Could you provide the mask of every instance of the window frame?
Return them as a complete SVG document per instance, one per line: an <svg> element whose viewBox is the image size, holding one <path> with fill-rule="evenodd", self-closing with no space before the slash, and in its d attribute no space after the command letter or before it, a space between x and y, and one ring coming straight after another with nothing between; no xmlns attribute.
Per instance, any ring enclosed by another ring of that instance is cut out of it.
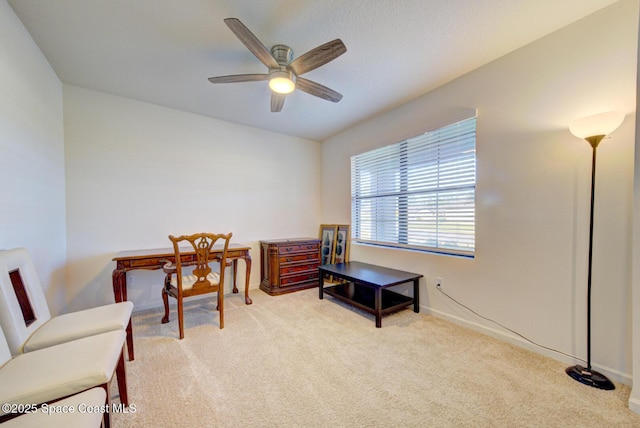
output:
<svg viewBox="0 0 640 428"><path fill-rule="evenodd" d="M474 258L476 251L477 115L473 112L394 143L351 156L351 199L352 243ZM440 184L440 176L447 177L441 181L449 184ZM397 170L385 163L397 165ZM369 172L367 179L362 176L365 172ZM424 220L426 216L433 220ZM433 185L434 176L437 184ZM435 158L432 152L437 152Z"/></svg>

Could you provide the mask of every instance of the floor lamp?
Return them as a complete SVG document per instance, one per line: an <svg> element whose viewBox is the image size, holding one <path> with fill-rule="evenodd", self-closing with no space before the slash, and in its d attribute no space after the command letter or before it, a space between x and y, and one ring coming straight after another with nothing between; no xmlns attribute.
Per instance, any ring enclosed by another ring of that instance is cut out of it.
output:
<svg viewBox="0 0 640 428"><path fill-rule="evenodd" d="M568 367L565 372L578 382L597 388L607 390L615 389L614 384L604 375L592 369L591 364L591 303L592 269L593 230L594 210L594 201L596 158L596 148L605 136L616 130L621 124L624 119L624 114L620 112L607 112L576 120L570 126L571 133L577 137L585 139L592 147L591 194L590 222L589 235L588 266L587 295L587 366L583 367L579 365Z"/></svg>

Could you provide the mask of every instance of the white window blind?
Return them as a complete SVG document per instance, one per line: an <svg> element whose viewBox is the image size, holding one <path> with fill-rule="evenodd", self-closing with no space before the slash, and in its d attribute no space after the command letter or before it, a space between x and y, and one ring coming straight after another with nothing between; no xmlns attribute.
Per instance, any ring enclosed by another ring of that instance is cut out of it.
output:
<svg viewBox="0 0 640 428"><path fill-rule="evenodd" d="M467 255L473 255L475 247L476 117L467 119L436 129L395 144L351 157L352 235L353 241L389 246Z"/></svg>

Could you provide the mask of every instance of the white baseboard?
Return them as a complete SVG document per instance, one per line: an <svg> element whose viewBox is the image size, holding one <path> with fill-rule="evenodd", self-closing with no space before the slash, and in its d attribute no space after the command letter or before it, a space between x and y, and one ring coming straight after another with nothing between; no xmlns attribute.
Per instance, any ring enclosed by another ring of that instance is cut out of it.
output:
<svg viewBox="0 0 640 428"><path fill-rule="evenodd" d="M151 309L161 308L163 307L163 303L162 299L157 301L147 302L143 304L135 304L134 307L134 313L141 312Z"/></svg>
<svg viewBox="0 0 640 428"><path fill-rule="evenodd" d="M569 357L535 345L523 339L508 332L503 331L440 311L420 305L420 309L424 312L453 323L514 345L567 364L568 366L576 364L575 360ZM592 365L594 369L604 374L611 379L625 385L631 386L633 381L632 375L628 373L624 373L609 367L593 364ZM640 398L638 404L640 407Z"/></svg>
<svg viewBox="0 0 640 428"><path fill-rule="evenodd" d="M636 398L634 396L633 390L628 401L628 405L630 410L636 413L640 413L640 397Z"/></svg>

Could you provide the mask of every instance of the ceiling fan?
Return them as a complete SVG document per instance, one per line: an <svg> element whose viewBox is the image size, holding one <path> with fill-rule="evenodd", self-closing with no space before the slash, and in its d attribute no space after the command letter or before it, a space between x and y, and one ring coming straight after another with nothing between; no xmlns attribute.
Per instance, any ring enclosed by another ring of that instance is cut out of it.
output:
<svg viewBox="0 0 640 428"><path fill-rule="evenodd" d="M346 52L346 47L340 39L336 39L315 48L293 60L293 52L291 48L282 44L274 45L269 51L251 31L239 20L235 18L228 18L223 21L239 39L268 69L268 74L243 74L212 77L208 79L211 83L228 83L269 80L269 86L272 90L271 99L271 112L278 112L282 110L286 95L296 89L335 103L339 102L342 98L341 94L327 87L313 81L300 77L300 75L315 69L331 61Z"/></svg>

